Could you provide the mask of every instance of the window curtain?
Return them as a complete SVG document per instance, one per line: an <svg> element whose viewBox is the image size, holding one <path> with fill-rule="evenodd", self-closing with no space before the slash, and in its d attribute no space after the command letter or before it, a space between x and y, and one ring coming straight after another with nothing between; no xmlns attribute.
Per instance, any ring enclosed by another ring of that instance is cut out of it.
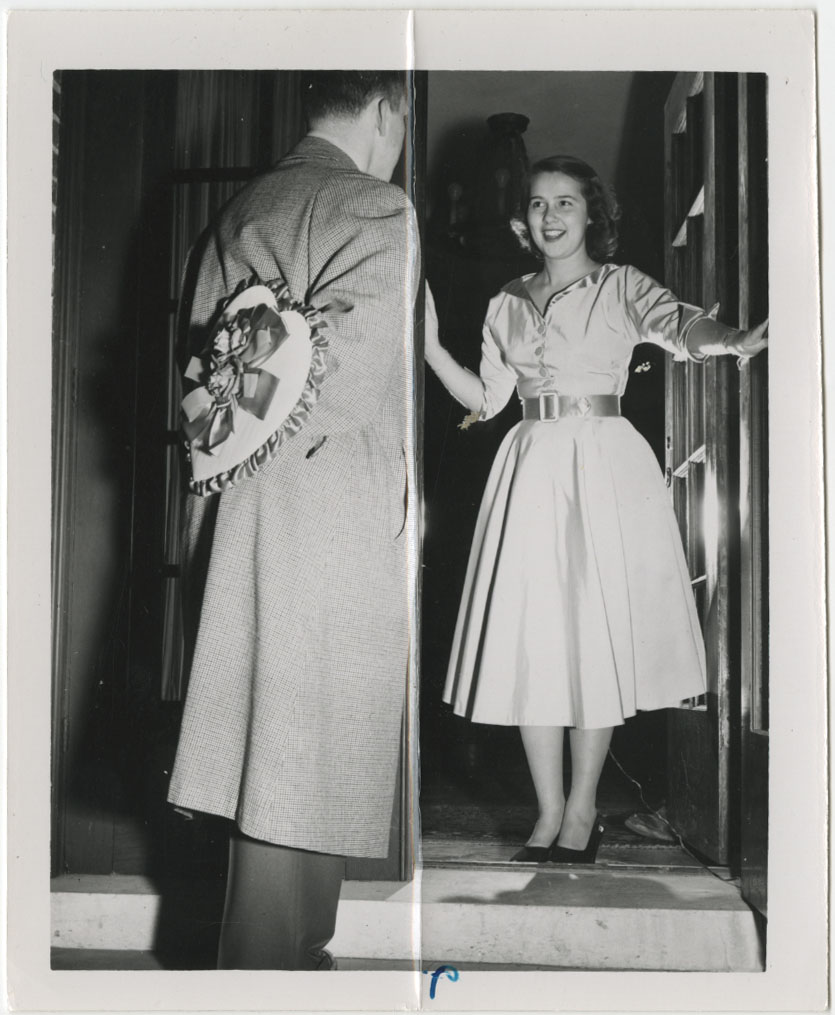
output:
<svg viewBox="0 0 835 1015"><path fill-rule="evenodd" d="M170 252L170 303L168 349L168 443L166 458L163 591L164 601L161 699L178 700L184 696L187 676L184 668L183 609L180 575L181 549L181 517L185 493L178 432L179 405L182 397L179 372L180 356L176 320L183 271L189 251L216 212L253 175L268 168L297 143L304 131L298 93L298 71L182 71L177 74L176 120L171 181L173 191Z"/></svg>

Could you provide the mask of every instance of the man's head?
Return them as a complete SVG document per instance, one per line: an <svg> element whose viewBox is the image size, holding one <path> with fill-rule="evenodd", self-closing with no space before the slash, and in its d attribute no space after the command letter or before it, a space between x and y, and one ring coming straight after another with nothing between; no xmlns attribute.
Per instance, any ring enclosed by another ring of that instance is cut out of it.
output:
<svg viewBox="0 0 835 1015"><path fill-rule="evenodd" d="M310 131L333 141L345 149L363 170L382 179L390 178L402 150L407 112L407 98L406 75L401 71L309 71L301 74L302 108Z"/></svg>
<svg viewBox="0 0 835 1015"><path fill-rule="evenodd" d="M352 119L357 117L373 99L386 98L391 107L397 108L406 96L406 77L403 71L310 71L301 73L301 89L302 109L310 130L320 121L334 117Z"/></svg>

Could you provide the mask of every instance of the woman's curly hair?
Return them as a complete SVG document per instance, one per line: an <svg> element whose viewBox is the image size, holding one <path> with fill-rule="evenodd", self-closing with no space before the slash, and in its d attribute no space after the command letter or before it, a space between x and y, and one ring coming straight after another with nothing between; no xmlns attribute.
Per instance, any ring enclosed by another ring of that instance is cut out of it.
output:
<svg viewBox="0 0 835 1015"><path fill-rule="evenodd" d="M545 173L561 173L574 179L580 184L586 202L590 221L587 227L585 240L587 253L594 260L600 262L608 260L618 247L618 235L617 222L620 216L620 210L613 191L604 184L591 166L577 157L566 155L555 155L540 160L533 164L527 175L525 187L524 204L526 210L530 196L531 180ZM532 241L525 217L515 217L510 224L513 231L522 247L541 257L541 253Z"/></svg>

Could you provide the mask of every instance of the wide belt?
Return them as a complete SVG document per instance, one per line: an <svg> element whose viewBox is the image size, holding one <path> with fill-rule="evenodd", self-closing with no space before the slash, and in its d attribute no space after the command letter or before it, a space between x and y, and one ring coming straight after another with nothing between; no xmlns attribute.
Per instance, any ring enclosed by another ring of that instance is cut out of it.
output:
<svg viewBox="0 0 835 1015"><path fill-rule="evenodd" d="M543 392L538 397L522 398L523 420L555 421L562 418L609 417L620 415L620 397L616 395L587 395L581 396L563 395L553 392Z"/></svg>

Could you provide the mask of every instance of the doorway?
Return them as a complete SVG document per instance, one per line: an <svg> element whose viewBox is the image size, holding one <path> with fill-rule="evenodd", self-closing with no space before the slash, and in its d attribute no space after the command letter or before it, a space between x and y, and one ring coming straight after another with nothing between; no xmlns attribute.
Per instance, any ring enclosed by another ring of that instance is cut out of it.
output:
<svg viewBox="0 0 835 1015"><path fill-rule="evenodd" d="M655 278L673 283L664 259L670 225L665 196L670 190L668 98L681 92L680 76L672 73L434 72L428 74L424 230L425 272L438 308L442 339L454 356L473 371L479 368L481 325L488 300L509 280L536 269L536 262L515 244L506 224L513 200L514 152L522 148L530 161L555 153L579 155L613 185L622 208L617 262L633 264ZM480 725L454 716L441 699L473 528L492 459L503 437L521 416L515 398L497 417L464 430L459 426L467 411L453 402L433 375L427 371L423 462L425 513L421 696L421 807L424 863L504 863L527 838L536 819L536 803L517 729ZM640 714L616 730L599 789L598 805L606 820L611 861L653 865L738 864L734 851L708 850L688 826L680 826L693 853L638 831L632 818L680 804L681 748L691 734L681 734L679 709ZM654 346L640 345L633 358L623 412L650 444L662 470L667 466L670 431L665 354ZM762 184L764 161L764 91L754 82L749 101L759 104L752 119L720 118L719 135L728 140L722 154L738 153L740 123L750 124L747 148L756 153L754 178ZM745 229L755 228L761 245L766 195L762 186L751 191ZM736 586L736 606L726 606L726 616L751 604L750 592L739 591L740 559L726 557L724 578ZM756 403L756 483L762 483L763 398L751 395ZM693 137L707 125L691 112L690 158L701 161L708 149ZM733 793L731 770L725 770L722 781L712 783L713 805ZM732 524L739 513L736 487L718 507ZM719 87L728 104L745 76L730 75ZM733 155L725 170L725 178L748 172ZM688 776L695 784L706 771L694 754ZM497 124L517 130L513 144L495 136ZM721 242L734 245L736 216L721 219L730 232ZM729 841L738 843L742 831L738 822L725 827ZM756 777L748 764L751 786L764 777L760 751ZM762 285L757 283L754 313L763 310ZM742 748L739 740L728 748L739 765ZM728 306L725 320L734 324L737 306ZM761 484L753 495L761 506L766 492ZM681 294L696 303L705 297L691 292ZM762 376L752 382L761 394ZM762 844L763 826L755 837Z"/></svg>
<svg viewBox="0 0 835 1015"><path fill-rule="evenodd" d="M518 130L514 143L531 160L560 152L580 155L616 188L623 208L620 255L658 277L662 263L663 195L663 105L673 74L518 72L429 73L426 160L427 210L424 248L427 280L435 296L444 341L458 360L475 371L479 366L481 325L487 302L508 280L537 269L537 261L517 245L502 220L502 205L514 202L513 181L500 193L502 149L509 144L499 133L509 123ZM495 418L463 431L458 427L466 411L451 400L434 376L427 375L424 458L426 521L424 552L421 709L422 785L421 805L424 858L451 854L451 840L483 841L486 856L509 856L527 837L536 818L536 803L517 729L474 724L453 715L441 696L475 517L496 447L521 414L515 399ZM643 714L616 732L601 784L600 807L623 840L631 837L622 821L647 806L662 807L666 785L666 718L661 714ZM664 355L652 347L640 347L623 411L653 446L660 463L663 457ZM630 777L642 785L644 803Z"/></svg>

